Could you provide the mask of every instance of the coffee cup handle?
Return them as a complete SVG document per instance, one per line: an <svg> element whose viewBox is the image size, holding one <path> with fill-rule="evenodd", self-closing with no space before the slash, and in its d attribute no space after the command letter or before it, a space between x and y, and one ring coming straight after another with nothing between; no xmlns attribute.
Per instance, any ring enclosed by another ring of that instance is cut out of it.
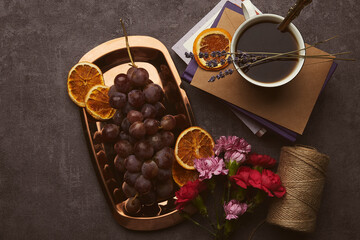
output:
<svg viewBox="0 0 360 240"><path fill-rule="evenodd" d="M245 19L247 20L257 15L258 15L258 14L255 7L250 0L244 0L241 5L241 7L242 7Z"/></svg>

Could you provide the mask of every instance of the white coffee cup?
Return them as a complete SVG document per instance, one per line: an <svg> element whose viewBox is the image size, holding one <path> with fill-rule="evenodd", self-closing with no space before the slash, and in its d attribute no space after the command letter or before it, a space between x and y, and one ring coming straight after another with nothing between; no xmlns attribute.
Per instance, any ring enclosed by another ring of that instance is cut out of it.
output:
<svg viewBox="0 0 360 240"><path fill-rule="evenodd" d="M231 44L231 50L233 59L235 58L235 54L234 54L237 50L237 44L238 40L241 35L248 27L253 25L259 22L269 21L281 23L284 18L278 15L272 14L265 14L257 13L255 6L248 0L242 1L242 7L245 19L246 19L239 27L235 32ZM245 79L249 82L258 86L267 87L277 87L285 84L289 82L297 76L301 69L304 63L304 58L299 58L295 66L289 75L282 79L278 81L269 83L254 79L246 75L246 74L234 60L234 65L239 74ZM304 41L300 33L294 24L290 23L287 28L289 32L291 32L295 39L297 43L299 51L299 55L305 55L305 46Z"/></svg>

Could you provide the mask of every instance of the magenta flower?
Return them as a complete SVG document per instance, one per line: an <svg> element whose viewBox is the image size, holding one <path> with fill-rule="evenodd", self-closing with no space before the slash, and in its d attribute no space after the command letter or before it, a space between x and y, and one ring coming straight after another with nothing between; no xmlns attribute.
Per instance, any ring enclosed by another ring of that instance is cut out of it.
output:
<svg viewBox="0 0 360 240"><path fill-rule="evenodd" d="M226 138L225 136L221 136L216 142L214 149L216 155L218 155L224 152L224 157L226 161L236 161L237 163L241 163L245 161L246 159L246 154L250 152L251 150L251 145L246 142L243 138L239 138L235 136L230 136Z"/></svg>
<svg viewBox="0 0 360 240"><path fill-rule="evenodd" d="M224 209L226 216L226 218L227 220L236 219L238 218L238 216L242 215L247 211L248 205L245 203L240 203L239 201L232 199L234 200L230 200L227 204L224 204Z"/></svg>
<svg viewBox="0 0 360 240"><path fill-rule="evenodd" d="M226 174L228 173L228 169L226 169L223 159L216 157L208 157L210 158L196 159L194 161L194 165L195 169L199 172L199 180L209 179L214 175Z"/></svg>

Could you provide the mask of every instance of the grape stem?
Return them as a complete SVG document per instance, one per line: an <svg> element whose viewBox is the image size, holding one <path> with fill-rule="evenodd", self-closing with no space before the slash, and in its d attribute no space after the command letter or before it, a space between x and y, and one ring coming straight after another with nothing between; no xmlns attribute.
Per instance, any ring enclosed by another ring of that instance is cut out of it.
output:
<svg viewBox="0 0 360 240"><path fill-rule="evenodd" d="M126 46L128 53L131 63L131 67L132 66L136 68L138 68L138 66L134 63L130 50L128 39L128 37L124 23L123 23L122 19L120 19L120 23L121 23L125 38Z"/></svg>

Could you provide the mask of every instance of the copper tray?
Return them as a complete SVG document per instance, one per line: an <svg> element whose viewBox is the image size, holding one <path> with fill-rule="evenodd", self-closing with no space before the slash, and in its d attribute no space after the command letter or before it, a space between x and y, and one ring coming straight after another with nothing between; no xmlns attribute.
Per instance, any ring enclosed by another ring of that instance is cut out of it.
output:
<svg viewBox="0 0 360 240"><path fill-rule="evenodd" d="M93 119L83 107L81 112L85 134L88 139L89 149L91 153L94 167L96 173L112 212L118 223L124 227L133 230L145 231L162 229L177 224L183 220L179 213L174 207L174 199L168 199L146 209L148 211L140 216L130 216L124 211L123 202L126 198L121 190L122 178L115 170L113 163L114 156L111 152L112 149L102 144L94 145L92 137L96 131L101 129L102 123ZM129 36L129 43L134 60L138 66L145 68L149 73L151 80L161 86L165 93L165 99L164 104L170 114L185 114L187 125L194 125L194 120L190 104L186 95L185 91L180 88L181 80L169 53L165 46L159 40L146 36ZM80 60L95 63L102 71L104 76L105 84L109 86L113 85L114 78L117 74L126 72L129 67L130 59L129 59L124 38L118 38L104 43L94 48L84 55ZM187 211L193 212L194 208Z"/></svg>

